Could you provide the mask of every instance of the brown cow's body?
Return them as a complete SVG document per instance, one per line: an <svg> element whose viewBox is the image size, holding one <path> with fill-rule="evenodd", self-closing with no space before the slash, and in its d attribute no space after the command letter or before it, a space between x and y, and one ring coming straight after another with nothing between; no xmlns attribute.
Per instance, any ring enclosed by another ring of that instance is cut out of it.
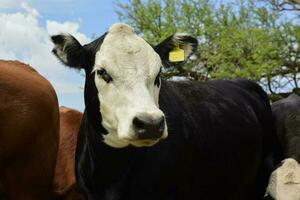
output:
<svg viewBox="0 0 300 200"><path fill-rule="evenodd" d="M64 107L60 107L60 139L59 150L57 160L55 176L54 183L54 187L56 194L66 200L75 200L84 199L78 189L76 185L75 172L75 152L77 140L77 136L79 129L82 117L82 113L78 111L68 108Z"/></svg>
<svg viewBox="0 0 300 200"><path fill-rule="evenodd" d="M59 139L59 118L57 98L55 92L50 83L29 66L15 61L0 61L0 199L19 200L41 200L53 199L53 179Z"/></svg>

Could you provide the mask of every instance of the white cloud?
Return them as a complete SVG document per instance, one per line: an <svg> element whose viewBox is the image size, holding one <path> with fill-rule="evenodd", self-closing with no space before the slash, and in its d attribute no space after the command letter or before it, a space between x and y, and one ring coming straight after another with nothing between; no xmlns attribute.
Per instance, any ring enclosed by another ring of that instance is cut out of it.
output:
<svg viewBox="0 0 300 200"><path fill-rule="evenodd" d="M71 21L60 22L48 20L45 26L41 25L41 18L38 11L30 6L26 3L21 3L22 11L11 13L0 12L0 22L1 26L0 31L0 59L13 60L17 59L29 64L49 80L54 86L59 96L63 94L78 93L84 92L80 88L83 83L83 77L76 72L65 67L60 64L57 59L53 56L51 52L53 45L50 40L50 35L62 32L67 32L74 35L81 42L86 43L91 40L87 36L79 32L80 22L69 22ZM1 0L0 8L11 6L9 1ZM73 81L71 83L66 81L67 78Z"/></svg>
<svg viewBox="0 0 300 200"><path fill-rule="evenodd" d="M20 6L21 0L1 0L0 3L0 9L8 9L17 7L19 4Z"/></svg>
<svg viewBox="0 0 300 200"><path fill-rule="evenodd" d="M56 21L47 20L46 25L47 28L47 32L51 35L59 34L63 32L66 32L72 35L82 44L88 43L90 40L88 37L83 34L79 32L79 24L74 22L68 22L60 23Z"/></svg>
<svg viewBox="0 0 300 200"><path fill-rule="evenodd" d="M29 6L28 3L24 2L22 2L21 5L21 7L27 11L27 13L28 13L33 16L35 17L39 16L39 14L37 10Z"/></svg>

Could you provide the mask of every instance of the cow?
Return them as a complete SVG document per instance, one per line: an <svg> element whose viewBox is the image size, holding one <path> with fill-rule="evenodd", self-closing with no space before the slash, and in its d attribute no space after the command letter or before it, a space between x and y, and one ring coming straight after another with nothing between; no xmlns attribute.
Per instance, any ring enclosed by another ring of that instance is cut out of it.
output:
<svg viewBox="0 0 300 200"><path fill-rule="evenodd" d="M54 191L57 196L62 199L67 200L83 200L84 198L82 194L76 184L75 175L75 152L77 140L77 135L79 130L82 117L82 113L76 110L62 106L59 108L60 118L60 140L55 172L54 181Z"/></svg>
<svg viewBox="0 0 300 200"><path fill-rule="evenodd" d="M275 137L271 110L267 96L260 86L251 81L241 79L237 80L218 80L205 82L187 81L169 81L160 79L160 72L163 66L170 66L169 54L178 48L184 51L185 61L197 49L197 39L187 34L175 33L157 45L152 46L134 32L133 28L126 24L118 23L112 25L105 34L88 44L82 45L70 34L53 35L51 39L54 44L53 53L64 65L77 69L84 69L86 76L84 90L85 108L79 132L75 160L76 180L88 200L151 200L155 199L174 200L214 199L246 200L263 199L270 172L269 166L272 161L272 155ZM186 62L175 62L176 66L181 67Z"/></svg>
<svg viewBox="0 0 300 200"><path fill-rule="evenodd" d="M274 121L276 128L277 135L279 140L279 144L276 155L282 159L282 163L272 172L267 190L267 194L271 197L277 200L300 200L300 96L294 93L286 98L278 101L272 104L272 109Z"/></svg>
<svg viewBox="0 0 300 200"><path fill-rule="evenodd" d="M8 61L0 60L0 199L3 200L52 200L56 197L53 192L53 180L59 141L59 119L58 102L56 94L50 83L30 66L17 61Z"/></svg>

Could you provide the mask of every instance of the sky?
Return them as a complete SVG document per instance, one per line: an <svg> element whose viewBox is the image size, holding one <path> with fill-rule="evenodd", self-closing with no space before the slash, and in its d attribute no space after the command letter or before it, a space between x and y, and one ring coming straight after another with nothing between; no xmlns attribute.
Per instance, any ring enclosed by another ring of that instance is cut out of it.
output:
<svg viewBox="0 0 300 200"><path fill-rule="evenodd" d="M83 111L84 107L83 89L84 85L84 73L66 67L57 60L51 52L53 45L50 40L50 35L67 32L73 35L83 44L90 42L94 38L103 34L109 27L112 24L119 21L115 12L116 8L112 1L106 0L0 0L0 59L9 60L19 60L34 67L39 73L49 80L56 90L60 105L62 105Z"/></svg>

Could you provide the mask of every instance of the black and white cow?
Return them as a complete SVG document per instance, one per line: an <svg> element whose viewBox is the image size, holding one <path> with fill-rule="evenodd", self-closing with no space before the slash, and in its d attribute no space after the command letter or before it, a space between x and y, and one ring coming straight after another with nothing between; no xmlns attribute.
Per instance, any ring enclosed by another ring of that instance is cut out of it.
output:
<svg viewBox="0 0 300 200"><path fill-rule="evenodd" d="M85 110L79 133L76 156L76 174L78 183L88 199L115 200L162 200L228 199L232 200L261 199L264 195L270 173L267 168L266 158L270 154L272 146L273 130L271 110L265 92L255 83L245 80L228 81L222 80L203 83L190 81L178 82L160 80L160 68L168 64L168 53L178 44L185 52L186 58L196 50L197 40L185 34L176 34L154 47L135 34L132 28L125 24L113 24L107 33L89 44L83 46L70 35L56 35L51 37L55 45L53 52L64 64L74 68L82 68L86 71L85 94Z"/></svg>
<svg viewBox="0 0 300 200"><path fill-rule="evenodd" d="M270 196L277 200L300 200L300 97L296 94L292 94L286 98L276 102L272 106L272 110L280 145L278 151L279 155L283 160L281 165L272 173L267 191Z"/></svg>

